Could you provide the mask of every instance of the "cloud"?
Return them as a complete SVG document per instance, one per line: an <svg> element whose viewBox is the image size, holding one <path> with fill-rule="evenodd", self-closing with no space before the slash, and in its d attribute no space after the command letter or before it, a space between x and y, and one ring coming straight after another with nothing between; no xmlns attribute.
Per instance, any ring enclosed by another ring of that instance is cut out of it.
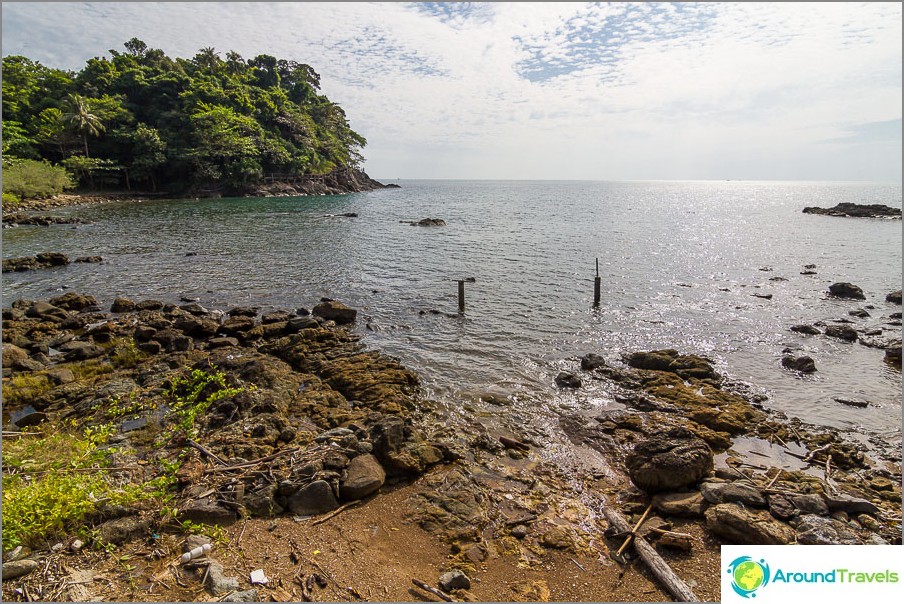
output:
<svg viewBox="0 0 904 604"><path fill-rule="evenodd" d="M584 178L588 179L774 177L844 178L846 167L869 144L878 160L869 171L860 166L849 176L901 181L900 153L883 153L889 143L856 130L864 124L901 120L901 7L900 3L153 3L103 3L3 3L3 50L71 70L136 36L172 55L189 57L206 45L250 57L263 53L310 63L322 76L323 91L346 109L352 126L368 138L368 171L395 177L518 178ZM823 147L828 139L838 148L828 157Z"/></svg>

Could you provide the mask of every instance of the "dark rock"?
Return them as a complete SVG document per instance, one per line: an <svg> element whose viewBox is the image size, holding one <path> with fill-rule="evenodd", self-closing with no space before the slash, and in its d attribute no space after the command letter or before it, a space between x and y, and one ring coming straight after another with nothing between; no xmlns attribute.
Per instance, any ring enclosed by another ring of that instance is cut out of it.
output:
<svg viewBox="0 0 904 604"><path fill-rule="evenodd" d="M825 334L827 336L841 339L847 341L852 342L858 340L858 334L856 330L846 325L831 325L826 327Z"/></svg>
<svg viewBox="0 0 904 604"><path fill-rule="evenodd" d="M842 202L831 208L811 207L804 207L803 213L841 217L858 217L875 218L880 217L901 218L901 209L895 208L881 204L859 204L848 202Z"/></svg>
<svg viewBox="0 0 904 604"><path fill-rule="evenodd" d="M303 516L319 514L331 511L339 507L339 503L336 499L332 489L328 482L322 480L318 480L307 485L288 497L287 501L289 510L294 514Z"/></svg>
<svg viewBox="0 0 904 604"><path fill-rule="evenodd" d="M860 400L848 399L837 397L833 397L833 400L844 405L849 406L861 408L865 408L869 406L869 402Z"/></svg>
<svg viewBox="0 0 904 604"><path fill-rule="evenodd" d="M875 515L879 512L879 508L874 504L867 500L842 494L837 495L825 495L825 501L830 512L843 511L850 514L859 514L863 513Z"/></svg>
<svg viewBox="0 0 904 604"><path fill-rule="evenodd" d="M359 455L351 460L347 468L345 477L340 483L339 492L344 500L354 500L361 499L378 490L384 484L386 477L385 471L373 455Z"/></svg>
<svg viewBox="0 0 904 604"><path fill-rule="evenodd" d="M446 226L446 222L444 220L436 218L426 218L419 221L402 221L407 223L413 226L424 226L429 227Z"/></svg>
<svg viewBox="0 0 904 604"><path fill-rule="evenodd" d="M398 451L403 447L406 440L406 432L404 423L401 418L394 416L388 416L381 419L370 428L370 434L374 449L374 454L379 458L384 458L390 453Z"/></svg>
<svg viewBox="0 0 904 604"><path fill-rule="evenodd" d="M339 324L347 324L355 322L357 311L348 307L340 302L336 301L329 301L321 303L314 307L313 314L328 320L332 320Z"/></svg>
<svg viewBox="0 0 904 604"><path fill-rule="evenodd" d="M133 337L136 341L143 342L150 340L157 333L157 329L149 326L144 325L140 325L135 328L133 333Z"/></svg>
<svg viewBox="0 0 904 604"><path fill-rule="evenodd" d="M219 331L228 335L239 335L255 327L255 322L253 318L248 316L238 315L240 316L229 317L220 327Z"/></svg>
<svg viewBox="0 0 904 604"><path fill-rule="evenodd" d="M777 519L786 521L797 514L797 509L786 496L779 494L770 494L768 498L769 510L772 515Z"/></svg>
<svg viewBox="0 0 904 604"><path fill-rule="evenodd" d="M902 365L902 347L900 343L898 345L894 345L890 346L885 349L885 361L899 367Z"/></svg>
<svg viewBox="0 0 904 604"><path fill-rule="evenodd" d="M654 508L659 512L667 516L695 518L693 517L703 517L706 510L709 504L698 490L689 492L669 493L660 493L653 496L652 501Z"/></svg>
<svg viewBox="0 0 904 604"><path fill-rule="evenodd" d="M269 324L283 322L290 320L292 317L292 315L286 312L280 311L266 313L261 316L261 324Z"/></svg>
<svg viewBox="0 0 904 604"><path fill-rule="evenodd" d="M115 298L111 306L111 312L118 313L130 312L134 311L138 308L137 304L133 301L126 298Z"/></svg>
<svg viewBox="0 0 904 604"><path fill-rule="evenodd" d="M11 343L2 343L2 367L17 367L22 362L29 359L28 352L22 348Z"/></svg>
<svg viewBox="0 0 904 604"><path fill-rule="evenodd" d="M96 306L98 302L94 296L78 294L72 291L67 293L50 299L49 303L59 308L72 311L81 311L90 307Z"/></svg>
<svg viewBox="0 0 904 604"><path fill-rule="evenodd" d="M99 357L104 354L104 350L97 345L86 342L72 342L67 345L68 350L65 356L66 360L71 361L80 361Z"/></svg>
<svg viewBox="0 0 904 604"><path fill-rule="evenodd" d="M152 341L156 341L160 343L164 350L168 352L183 352L192 350L194 347L194 342L191 337L182 334L171 329L165 329L154 334Z"/></svg>
<svg viewBox="0 0 904 604"><path fill-rule="evenodd" d="M871 316L869 312L863 309L858 309L849 311L848 315L860 318L868 318Z"/></svg>
<svg viewBox="0 0 904 604"><path fill-rule="evenodd" d="M210 538L205 535L188 535L182 545L182 552L186 553L198 547L212 543Z"/></svg>
<svg viewBox="0 0 904 604"><path fill-rule="evenodd" d="M447 592L459 589L467 590L471 588L471 580L461 570L452 570L441 575L439 579L438 585L441 590Z"/></svg>
<svg viewBox="0 0 904 604"><path fill-rule="evenodd" d="M789 497L792 504L801 514L829 515L829 510L823 497L817 494L800 494Z"/></svg>
<svg viewBox="0 0 904 604"><path fill-rule="evenodd" d="M46 375L55 385L62 385L71 383L75 381L75 376L71 369L65 368L59 368L48 371Z"/></svg>
<svg viewBox="0 0 904 604"><path fill-rule="evenodd" d="M42 301L36 301L26 311L26 316L43 320L52 321L63 321L69 317L67 311Z"/></svg>
<svg viewBox="0 0 904 604"><path fill-rule="evenodd" d="M807 356L794 357L790 355L787 355L783 357L781 362L783 367L804 373L812 373L817 370L814 361L811 357Z"/></svg>
<svg viewBox="0 0 904 604"><path fill-rule="evenodd" d="M96 527L99 540L103 543L108 543L116 545L120 545L134 538L147 535L150 529L151 523L149 519L144 518L137 516L126 516L105 522Z"/></svg>
<svg viewBox="0 0 904 604"><path fill-rule="evenodd" d="M698 482L713 469L713 453L706 443L686 429L678 428L665 432L659 432L638 443L626 457L626 465L632 482L641 489L651 493L678 489Z"/></svg>
<svg viewBox="0 0 904 604"><path fill-rule="evenodd" d="M193 315L198 316L204 316L209 314L208 310L195 302L181 305L179 308Z"/></svg>
<svg viewBox="0 0 904 604"><path fill-rule="evenodd" d="M19 428L24 428L37 425L48 419L45 413L37 411L30 405L28 405L22 409L16 410L11 413L10 419L13 424Z"/></svg>
<svg viewBox="0 0 904 604"><path fill-rule="evenodd" d="M703 482L700 486L700 491L706 501L713 504L728 503L738 503L754 507L767 507L767 501L762 492L753 486L739 482L718 483L712 482Z"/></svg>
<svg viewBox="0 0 904 604"><path fill-rule="evenodd" d="M888 302L900 305L902 302L902 290L898 290L890 293L886 295L885 300Z"/></svg>
<svg viewBox="0 0 904 604"><path fill-rule="evenodd" d="M208 341L208 344L211 349L226 347L235 347L239 345L239 341L233 337L220 337L216 338L213 338Z"/></svg>
<svg viewBox="0 0 904 604"><path fill-rule="evenodd" d="M512 527L511 531L511 535L517 539L521 540L525 538L528 533L528 527L522 524L519 524Z"/></svg>
<svg viewBox="0 0 904 604"><path fill-rule="evenodd" d="M860 545L864 543L855 530L849 525L834 519L810 514L801 516L797 524L797 542L802 545Z"/></svg>
<svg viewBox="0 0 904 604"><path fill-rule="evenodd" d="M5 581L15 579L26 575L37 569L40 565L38 561L30 559L25 559L2 563L2 580Z"/></svg>
<svg viewBox="0 0 904 604"><path fill-rule="evenodd" d="M592 353L590 353L581 358L581 370L590 371L597 369L597 368L606 366L606 361L602 356Z"/></svg>
<svg viewBox="0 0 904 604"><path fill-rule="evenodd" d="M818 335L822 333L819 329L813 326L801 324L802 325L796 325L791 327L790 330L797 333L801 333L807 335Z"/></svg>
<svg viewBox="0 0 904 604"><path fill-rule="evenodd" d="M555 378L555 384L561 388L570 388L577 389L582 387L582 380L577 376L569 372L560 372Z"/></svg>
<svg viewBox="0 0 904 604"><path fill-rule="evenodd" d="M97 255L93 256L85 256L77 257L74 262L77 263L99 263L103 262L103 257Z"/></svg>
<svg viewBox="0 0 904 604"><path fill-rule="evenodd" d="M752 294L753 297L757 297L763 299L771 300L773 296L773 294L763 294L756 293Z"/></svg>
<svg viewBox="0 0 904 604"><path fill-rule="evenodd" d="M150 355L156 355L160 353L163 349L162 345L159 342L151 340L151 341L140 343L138 345L138 349L143 352Z"/></svg>
<svg viewBox="0 0 904 604"><path fill-rule="evenodd" d="M795 532L791 527L773 518L769 512L749 510L739 504L725 503L710 507L705 513L707 526L711 532L732 544L769 545L785 545L792 542L795 538Z"/></svg>
<svg viewBox="0 0 904 604"><path fill-rule="evenodd" d="M259 309L256 307L237 307L228 311L227 314L232 317L242 316L251 317L255 317L257 314Z"/></svg>
<svg viewBox="0 0 904 604"><path fill-rule="evenodd" d="M320 327L320 323L314 318L305 316L303 317L293 317L287 321L286 330L289 333L296 333L302 330L316 328Z"/></svg>
<svg viewBox="0 0 904 604"><path fill-rule="evenodd" d="M665 371L674 373L685 379L694 379L719 381L721 377L714 369L708 359L695 355L681 355L674 349L664 349L646 352L635 352L628 356L626 361L629 366L641 369Z"/></svg>
<svg viewBox="0 0 904 604"><path fill-rule="evenodd" d="M138 310L148 310L153 311L162 309L164 306L163 302L156 300L145 300L137 303Z"/></svg>
<svg viewBox="0 0 904 604"><path fill-rule="evenodd" d="M229 525L236 521L237 517L235 512L217 503L201 500L192 502L179 510L179 520L182 521L188 520L196 523L214 525Z"/></svg>
<svg viewBox="0 0 904 604"><path fill-rule="evenodd" d="M865 295L860 287L846 282L839 282L830 285L828 289L829 295L837 298L848 299L865 299Z"/></svg>

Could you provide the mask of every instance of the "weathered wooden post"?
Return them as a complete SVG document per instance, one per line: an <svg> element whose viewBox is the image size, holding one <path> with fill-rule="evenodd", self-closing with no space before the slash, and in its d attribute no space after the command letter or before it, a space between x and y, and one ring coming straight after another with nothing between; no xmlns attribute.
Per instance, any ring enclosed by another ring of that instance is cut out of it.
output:
<svg viewBox="0 0 904 604"><path fill-rule="evenodd" d="M465 308L465 297L464 280L458 280L458 302L459 312L464 312Z"/></svg>
<svg viewBox="0 0 904 604"><path fill-rule="evenodd" d="M596 260L596 276L594 282L594 301L593 306L594 308L599 307L600 302L601 280L599 273L599 268L598 257Z"/></svg>

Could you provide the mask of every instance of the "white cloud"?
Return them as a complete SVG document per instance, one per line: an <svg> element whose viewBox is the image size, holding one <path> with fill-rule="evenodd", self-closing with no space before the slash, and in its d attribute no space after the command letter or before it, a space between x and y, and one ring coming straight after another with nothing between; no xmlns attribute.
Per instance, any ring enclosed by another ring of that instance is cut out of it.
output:
<svg viewBox="0 0 904 604"><path fill-rule="evenodd" d="M527 178L757 178L901 179L900 142L873 142L869 155L879 159L866 169L860 161L866 143L836 143L828 154L825 140L840 140L859 125L901 119L901 5L897 3L610 3L455 3L434 9L429 3L109 3L3 3L3 50L74 70L134 35L172 55L189 57L206 45L250 57L263 53L310 63L322 76L323 91L344 107L352 125L369 139L367 171L386 177Z"/></svg>

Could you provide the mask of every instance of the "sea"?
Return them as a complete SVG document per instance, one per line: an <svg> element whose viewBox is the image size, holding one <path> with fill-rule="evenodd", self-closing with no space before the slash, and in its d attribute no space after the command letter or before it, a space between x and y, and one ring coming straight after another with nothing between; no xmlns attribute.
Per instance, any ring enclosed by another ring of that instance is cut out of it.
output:
<svg viewBox="0 0 904 604"><path fill-rule="evenodd" d="M104 262L2 276L4 307L19 298L42 299L68 291L93 294L106 306L116 297L174 302L192 298L211 310L254 305L262 310L311 308L323 298L337 299L360 311L355 330L367 347L396 357L420 375L426 395L449 410L478 409L484 415L520 413L523 417L550 416L574 408L590 411L620 408L610 384L587 378L581 390L558 389L553 378L561 371L578 371L580 356L595 352L616 365L630 352L666 348L710 358L725 377L764 397L763 407L863 441L901 446L901 370L886 363L882 349L822 336L808 336L789 331L791 325L845 322L874 339L901 338L900 306L886 302L885 295L902 287L902 222L898 220L840 218L801 213L805 206L829 207L845 201L902 207L902 185L856 182L652 181L640 182L550 181L385 180L401 188L332 196L145 200L56 209L48 214L78 216L89 224L15 227L3 230L3 258L53 251L75 256L101 255ZM806 376L783 368L780 360L786 353L811 355L818 371ZM862 287L866 301L835 300L826 294L829 284L846 281ZM488 394L508 399L513 407L483 406ZM423 218L443 219L445 226L412 226ZM600 277L600 304L594 307L594 279ZM837 398L869 403L865 408L844 405ZM459 281L464 281L464 310L459 309ZM865 319L848 314L860 308L869 313Z"/></svg>

